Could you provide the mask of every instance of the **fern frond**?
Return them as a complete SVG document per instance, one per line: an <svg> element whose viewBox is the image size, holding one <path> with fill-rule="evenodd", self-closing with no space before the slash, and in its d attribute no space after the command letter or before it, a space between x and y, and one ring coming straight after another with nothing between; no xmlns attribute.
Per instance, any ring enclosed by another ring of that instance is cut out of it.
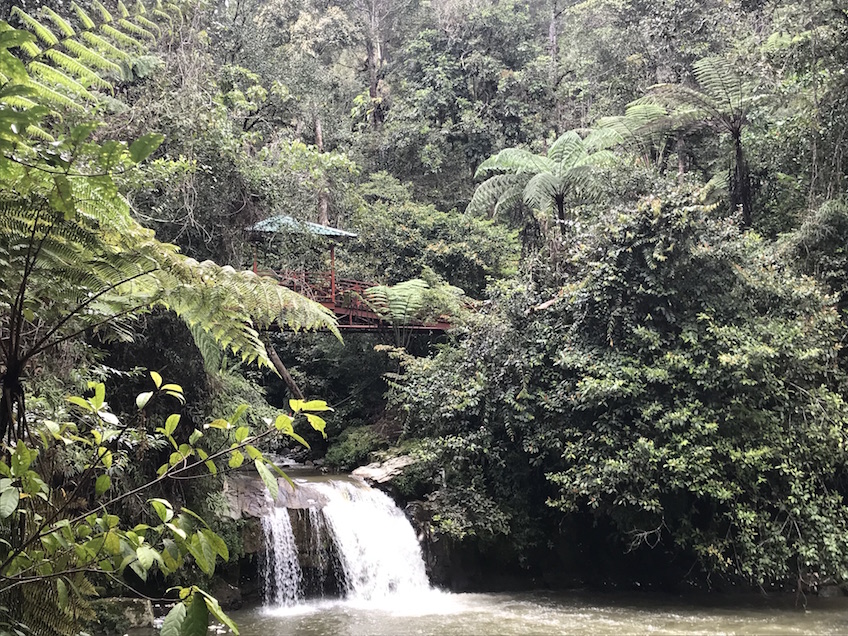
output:
<svg viewBox="0 0 848 636"><path fill-rule="evenodd" d="M130 14L127 8L122 1L123 0L118 0L117 5L118 10L121 18L127 18Z"/></svg>
<svg viewBox="0 0 848 636"><path fill-rule="evenodd" d="M121 70L119 66L76 40L66 40L63 44L68 51L75 55L84 63L91 67L120 74Z"/></svg>
<svg viewBox="0 0 848 636"><path fill-rule="evenodd" d="M38 57L43 51L33 42L26 42L21 44L19 48L26 53L27 56L31 59Z"/></svg>
<svg viewBox="0 0 848 636"><path fill-rule="evenodd" d="M504 174L491 177L477 187L467 208L467 212L471 214L491 214L498 211L499 203L511 197L517 201L529 177L525 174Z"/></svg>
<svg viewBox="0 0 848 636"><path fill-rule="evenodd" d="M74 79L57 69L40 62L31 62L28 66L28 70L35 76L43 79L77 96L86 100L94 100L92 94L82 85Z"/></svg>
<svg viewBox="0 0 848 636"><path fill-rule="evenodd" d="M92 5L100 12L101 19L104 23L108 23L112 22L114 18L111 14L102 3L97 0L92 0Z"/></svg>
<svg viewBox="0 0 848 636"><path fill-rule="evenodd" d="M734 72L730 64L718 57L706 57L694 63L694 74L698 83L707 95L723 109L727 112L735 114L743 99L741 78Z"/></svg>
<svg viewBox="0 0 848 636"><path fill-rule="evenodd" d="M84 109L78 102L64 95L45 84L34 79L30 79L28 85L33 87L38 91L40 99L46 102L58 107L74 111L83 111Z"/></svg>
<svg viewBox="0 0 848 636"><path fill-rule="evenodd" d="M81 23L84 29L89 30L93 30L96 26L94 22L90 17L76 2L72 2L71 5L72 10L74 11Z"/></svg>
<svg viewBox="0 0 848 636"><path fill-rule="evenodd" d="M526 185L523 190L523 203L532 209L538 209L544 211L552 210L554 198L563 196L561 180L546 172L542 172L533 176Z"/></svg>
<svg viewBox="0 0 848 636"><path fill-rule="evenodd" d="M372 309L385 320L389 322L394 326L404 326L413 323L416 319L424 304L425 298L424 293L429 287L426 281L419 279L412 279L390 286L381 285L369 288L364 291L364 298Z"/></svg>
<svg viewBox="0 0 848 636"><path fill-rule="evenodd" d="M144 45L136 39L127 35L121 31L107 23L105 23L100 26L100 30L114 41L121 45L134 48L138 50L144 50Z"/></svg>
<svg viewBox="0 0 848 636"><path fill-rule="evenodd" d="M103 33L109 36L114 41L123 46L132 47L140 51L144 50L144 45L136 39L117 29L110 24L101 24L100 29Z"/></svg>
<svg viewBox="0 0 848 636"><path fill-rule="evenodd" d="M115 46L100 36L90 31L84 31L81 36L88 44L98 49L104 53L120 61L127 61L131 59L130 55Z"/></svg>
<svg viewBox="0 0 848 636"><path fill-rule="evenodd" d="M35 138L40 139L46 142L50 143L55 141L55 139L50 133L46 131L42 128L36 125L29 125L26 130L27 134Z"/></svg>
<svg viewBox="0 0 848 636"><path fill-rule="evenodd" d="M156 34L156 36L161 36L162 34L161 28L155 23L143 16L143 15L138 14L133 17L134 21L142 26L147 28L151 32Z"/></svg>
<svg viewBox="0 0 848 636"><path fill-rule="evenodd" d="M137 25L126 19L123 18L118 21L118 24L131 33L155 42L156 37L153 33Z"/></svg>
<svg viewBox="0 0 848 636"><path fill-rule="evenodd" d="M51 21L62 34L64 38L74 37L76 33L70 23L56 13L55 11L48 7L43 7L42 11Z"/></svg>
<svg viewBox="0 0 848 636"><path fill-rule="evenodd" d="M78 59L73 58L55 49L50 49L45 52L45 56L55 63L59 67L83 81L89 86L96 87L101 89L108 90L112 88L111 84L92 71Z"/></svg>
<svg viewBox="0 0 848 636"><path fill-rule="evenodd" d="M170 27L173 27L174 22L172 16L158 8L153 10L153 15L164 21L167 21Z"/></svg>
<svg viewBox="0 0 848 636"><path fill-rule="evenodd" d="M508 148L502 150L497 154L481 163L475 174L475 179L493 172L532 173L543 171L552 171L553 165L547 157L543 157L522 149L514 148Z"/></svg>
<svg viewBox="0 0 848 636"><path fill-rule="evenodd" d="M54 46L59 43L59 39L52 32L49 28L16 6L12 8L11 15L16 17L40 40L49 47Z"/></svg>

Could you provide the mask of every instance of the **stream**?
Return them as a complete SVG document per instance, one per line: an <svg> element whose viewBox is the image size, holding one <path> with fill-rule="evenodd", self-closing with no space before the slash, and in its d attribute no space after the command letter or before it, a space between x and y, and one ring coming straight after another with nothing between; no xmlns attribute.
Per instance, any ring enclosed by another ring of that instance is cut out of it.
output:
<svg viewBox="0 0 848 636"><path fill-rule="evenodd" d="M769 598L753 596L742 599L735 596L702 596L683 599L650 593L628 594L542 593L452 594L435 591L406 598L395 598L381 602L361 602L341 600L321 600L283 608L259 608L235 612L231 615L238 622L242 636L400 636L404 635L461 636L495 635L510 636L565 634L657 634L763 634L848 634L848 599L808 599L808 609L795 608L794 595Z"/></svg>

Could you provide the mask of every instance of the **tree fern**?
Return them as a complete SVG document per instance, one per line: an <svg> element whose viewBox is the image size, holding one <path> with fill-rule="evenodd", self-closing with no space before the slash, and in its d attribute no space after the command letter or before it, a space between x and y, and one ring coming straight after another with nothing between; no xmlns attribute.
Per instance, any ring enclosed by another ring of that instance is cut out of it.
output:
<svg viewBox="0 0 848 636"><path fill-rule="evenodd" d="M566 208L569 203L592 197L593 176L597 167L612 160L613 156L609 148L620 142L620 136L608 128L584 131L569 131L560 136L551 146L546 155L536 155L523 149L509 148L502 150L482 163L476 171L476 178L488 177L476 190L468 207L470 213L490 212L497 213L511 209L522 203L528 208L546 214L554 214L560 222L566 219Z"/></svg>
<svg viewBox="0 0 848 636"><path fill-rule="evenodd" d="M694 75L699 87L676 84L660 84L653 87L648 96L636 102L637 105L658 105L666 110L666 115L658 122L668 130L680 136L705 125L730 136L733 148L729 174L731 208L741 207L744 226L750 225L752 218L752 195L748 164L743 147L742 132L748 121L748 115L754 104L768 97L745 81L728 61L715 57L706 57L694 64Z"/></svg>

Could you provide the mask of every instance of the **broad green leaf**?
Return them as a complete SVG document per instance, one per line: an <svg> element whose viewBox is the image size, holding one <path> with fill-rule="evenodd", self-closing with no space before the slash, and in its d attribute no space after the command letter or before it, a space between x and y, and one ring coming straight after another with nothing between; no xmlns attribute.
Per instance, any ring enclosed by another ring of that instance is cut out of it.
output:
<svg viewBox="0 0 848 636"><path fill-rule="evenodd" d="M182 625L181 636L207 636L209 612L206 604L204 598L195 593L192 598Z"/></svg>
<svg viewBox="0 0 848 636"><path fill-rule="evenodd" d="M12 487L8 487L0 493L0 519L5 519L12 515L18 506L20 494L17 488Z"/></svg>
<svg viewBox="0 0 848 636"><path fill-rule="evenodd" d="M182 629L186 616L186 606L182 601L174 606L164 619L160 633L160 636L184 636Z"/></svg>
<svg viewBox="0 0 848 636"><path fill-rule="evenodd" d="M256 469L270 493L273 500L276 500L279 492L279 486L277 480L265 465L262 460L258 459L254 461Z"/></svg>
<svg viewBox="0 0 848 636"><path fill-rule="evenodd" d="M316 415L309 413L304 414L312 427L314 429L322 433L323 437L326 438L327 436L325 431L326 423L324 419Z"/></svg>
<svg viewBox="0 0 848 636"><path fill-rule="evenodd" d="M145 407L153 395L153 391L149 391L138 394L136 401L137 408L142 409Z"/></svg>
<svg viewBox="0 0 848 636"><path fill-rule="evenodd" d="M229 553L225 542L214 532L210 529L202 529L201 532L213 549L223 560L227 561L229 558Z"/></svg>
<svg viewBox="0 0 848 636"><path fill-rule="evenodd" d="M151 547L146 545L140 545L136 551L136 556L140 564L145 570L149 570L151 568L154 561L161 561L161 557L157 551Z"/></svg>
<svg viewBox="0 0 848 636"><path fill-rule="evenodd" d="M245 404L240 404L237 408L234 414L230 419L230 421L233 425L237 423L241 418L249 409L249 405Z"/></svg>
<svg viewBox="0 0 848 636"><path fill-rule="evenodd" d="M78 396L71 396L67 398L67 401L74 405L79 407L86 411L90 412L94 410L89 402L83 398Z"/></svg>
<svg viewBox="0 0 848 636"><path fill-rule="evenodd" d="M244 455L238 450L234 450L230 458L228 463L229 467L234 469L239 467L243 464L244 460Z"/></svg>
<svg viewBox="0 0 848 636"><path fill-rule="evenodd" d="M63 579L59 578L57 581L58 605L60 609L66 609L68 606L68 587Z"/></svg>
<svg viewBox="0 0 848 636"><path fill-rule="evenodd" d="M161 387L162 383L162 378L160 374L154 371L150 371L150 375L153 381L156 388L158 389Z"/></svg>
<svg viewBox="0 0 848 636"><path fill-rule="evenodd" d="M174 515L171 503L166 500L156 498L158 499L150 499L149 502L153 507L162 522L168 523L172 519Z"/></svg>
<svg viewBox="0 0 848 636"><path fill-rule="evenodd" d="M249 433L249 428L245 426L240 426L235 432L234 436L237 443L241 443L248 437Z"/></svg>
<svg viewBox="0 0 848 636"><path fill-rule="evenodd" d="M276 418L275 422L275 426L278 431L287 432L293 432L293 418L285 414L281 414Z"/></svg>
<svg viewBox="0 0 848 636"><path fill-rule="evenodd" d="M111 479L109 475L104 474L99 476L96 480L95 485L95 495L99 497L108 490L111 486Z"/></svg>
<svg viewBox="0 0 848 636"><path fill-rule="evenodd" d="M326 401L320 400L313 400L304 402L300 406L300 411L332 411L333 409L327 405Z"/></svg>
<svg viewBox="0 0 848 636"><path fill-rule="evenodd" d="M222 609L217 599L206 593L201 590L197 591L203 595L209 612L220 622L223 624L237 636L239 636L239 631L236 625Z"/></svg>
<svg viewBox="0 0 848 636"><path fill-rule="evenodd" d="M164 428L166 435L171 436L175 432L176 428L180 421L181 417L179 414L171 414L166 420Z"/></svg>
<svg viewBox="0 0 848 636"><path fill-rule="evenodd" d="M164 136L158 133L150 133L141 137L132 143L129 148L130 156L133 162L138 163L144 160L158 148L164 140Z"/></svg>

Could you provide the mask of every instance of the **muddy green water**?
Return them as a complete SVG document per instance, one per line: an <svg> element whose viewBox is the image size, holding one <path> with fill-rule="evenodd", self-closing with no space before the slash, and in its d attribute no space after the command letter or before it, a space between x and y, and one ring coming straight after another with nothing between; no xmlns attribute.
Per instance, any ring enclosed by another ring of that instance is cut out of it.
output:
<svg viewBox="0 0 848 636"><path fill-rule="evenodd" d="M657 635L680 634L848 634L848 598L828 599L808 598L807 608L796 607L792 596L770 597L711 596L684 599L652 594L614 594L592 595L581 593L455 594L435 592L406 599L394 599L389 603L370 604L333 600L307 602L291 608L242 610L233 613L243 636L402 636L406 635L439 636L519 636L564 634Z"/></svg>

